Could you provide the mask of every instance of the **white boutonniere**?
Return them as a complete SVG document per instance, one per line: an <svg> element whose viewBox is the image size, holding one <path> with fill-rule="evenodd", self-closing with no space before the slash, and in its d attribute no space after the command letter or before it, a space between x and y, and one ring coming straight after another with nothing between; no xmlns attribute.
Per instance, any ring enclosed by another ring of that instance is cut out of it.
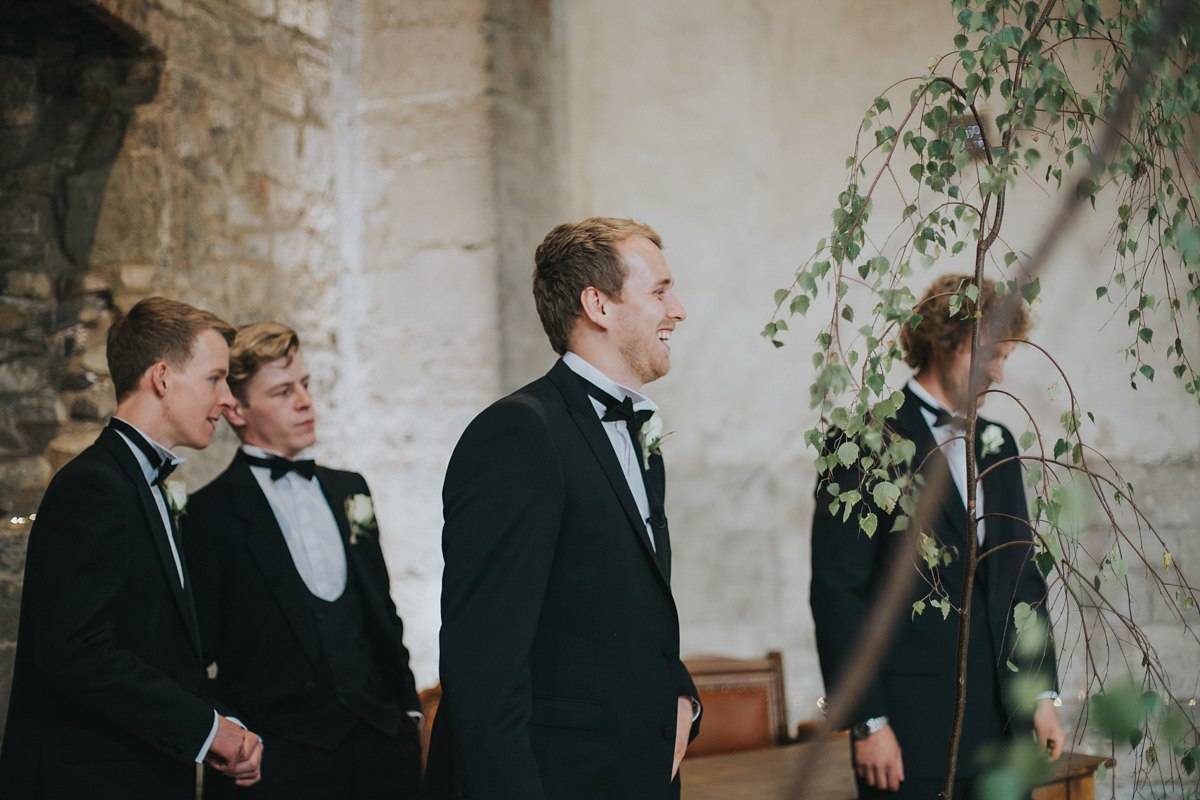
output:
<svg viewBox="0 0 1200 800"><path fill-rule="evenodd" d="M999 426L993 424L986 427L981 434L981 442L983 446L983 450L980 456L986 456L1000 451L1003 440L1003 433Z"/></svg>
<svg viewBox="0 0 1200 800"><path fill-rule="evenodd" d="M649 458L651 454L661 455L661 443L671 432L663 433L663 423L660 414L656 412L645 424L642 430L642 460L644 469L648 470Z"/></svg>
<svg viewBox="0 0 1200 800"><path fill-rule="evenodd" d="M188 498L186 483L180 480L168 480L163 483L163 492L168 508L177 526L179 523L179 518L186 513Z"/></svg>
<svg viewBox="0 0 1200 800"><path fill-rule="evenodd" d="M346 498L344 505L351 532L350 540L351 544L357 544L359 537L377 535L378 529L372 498L368 495L359 493Z"/></svg>

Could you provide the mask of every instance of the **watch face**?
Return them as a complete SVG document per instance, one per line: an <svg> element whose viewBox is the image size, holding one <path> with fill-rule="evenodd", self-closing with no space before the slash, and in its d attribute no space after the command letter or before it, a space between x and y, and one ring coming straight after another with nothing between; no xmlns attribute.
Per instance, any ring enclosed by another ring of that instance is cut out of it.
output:
<svg viewBox="0 0 1200 800"><path fill-rule="evenodd" d="M868 724L863 722L859 722L854 724L851 728L851 733L854 738L860 739L868 737L872 732Z"/></svg>

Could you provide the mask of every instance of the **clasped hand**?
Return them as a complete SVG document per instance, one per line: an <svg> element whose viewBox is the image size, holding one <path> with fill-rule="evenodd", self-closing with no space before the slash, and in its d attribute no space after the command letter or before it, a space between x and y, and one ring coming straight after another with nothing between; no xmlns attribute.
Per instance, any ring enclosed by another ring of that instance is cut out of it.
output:
<svg viewBox="0 0 1200 800"><path fill-rule="evenodd" d="M204 761L222 773L234 779L237 786L249 786L259 781L261 776L260 768L263 750L262 742L257 735L245 729L223 716L219 716L217 731Z"/></svg>

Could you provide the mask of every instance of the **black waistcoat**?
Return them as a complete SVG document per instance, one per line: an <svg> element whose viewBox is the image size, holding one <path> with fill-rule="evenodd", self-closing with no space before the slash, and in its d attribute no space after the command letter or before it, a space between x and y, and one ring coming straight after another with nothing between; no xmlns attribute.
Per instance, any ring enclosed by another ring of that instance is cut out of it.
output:
<svg viewBox="0 0 1200 800"><path fill-rule="evenodd" d="M356 718L390 735L395 735L405 712L384 678L365 624L365 610L353 570L348 570L345 592L331 603L306 592L307 599L319 636L322 651L331 674L334 692L329 699L328 720L336 730L338 741L348 734Z"/></svg>

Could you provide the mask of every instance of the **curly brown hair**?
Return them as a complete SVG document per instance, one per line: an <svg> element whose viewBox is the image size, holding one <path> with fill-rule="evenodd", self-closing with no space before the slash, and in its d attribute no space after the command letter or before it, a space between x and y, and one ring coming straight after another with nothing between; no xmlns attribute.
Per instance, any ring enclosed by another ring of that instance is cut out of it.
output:
<svg viewBox="0 0 1200 800"><path fill-rule="evenodd" d="M951 298L961 294L962 288L974 280L972 276L951 274L936 279L914 309L921 315L921 320L915 328L905 325L901 333L900 342L908 365L919 371L935 358L944 358L955 352L971 336L971 324L977 303L962 295L958 312L952 315L950 309ZM1010 339L1024 339L1032 326L1026 305L1022 300L1015 310L1003 338ZM995 281L985 278L980 286L978 305L983 318L994 312L1001 298L995 291Z"/></svg>

